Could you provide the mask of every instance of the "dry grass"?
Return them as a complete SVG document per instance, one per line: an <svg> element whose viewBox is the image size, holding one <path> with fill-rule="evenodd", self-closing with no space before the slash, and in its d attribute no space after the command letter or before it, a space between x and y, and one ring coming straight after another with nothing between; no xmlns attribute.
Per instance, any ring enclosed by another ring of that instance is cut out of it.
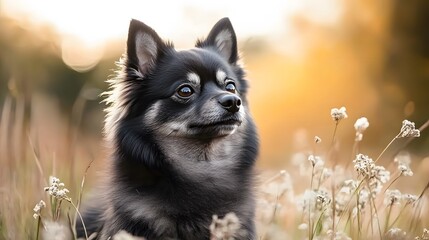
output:
<svg viewBox="0 0 429 240"><path fill-rule="evenodd" d="M418 236L422 239L429 239L429 233L423 231L429 227L428 195L429 181L424 171L416 171L413 176L411 166L418 165L413 157L402 152L394 158L383 155L390 144L379 146L380 155L373 158L360 154L359 145L366 128L356 128L356 138L354 146L342 146L350 149L351 159L340 160L338 155L341 139L336 139L336 133L341 128L341 122L346 121L345 110L337 109L331 113L334 120L332 126L320 126L332 128L334 134L324 137L316 137L311 149L294 154L290 161L294 163L294 167L284 170L262 172L258 201L257 222L260 239L268 240L281 239L413 239ZM32 114L27 114L24 102L19 98L7 97L1 109L0 130L0 197L0 239L58 239L62 233L62 239L73 238L73 227L76 220L81 199L86 190L85 181L91 183L97 175L92 169L101 167L103 156L102 145L97 138L91 139L77 131L78 125L73 126L58 114L50 112L35 100L32 105ZM402 130L398 122L398 133L384 133L393 136L392 142L401 140L400 137L417 137L416 130L409 122ZM43 188L52 186L53 182L50 176L60 177L61 182L56 182L56 195L50 189L47 193ZM42 199L48 206L32 210ZM79 109L72 118L82 121L82 113ZM390 162L384 168L379 162ZM233 233L228 233L221 236L233 236ZM93 160L95 165L88 170ZM83 104L81 98L77 104Z"/></svg>

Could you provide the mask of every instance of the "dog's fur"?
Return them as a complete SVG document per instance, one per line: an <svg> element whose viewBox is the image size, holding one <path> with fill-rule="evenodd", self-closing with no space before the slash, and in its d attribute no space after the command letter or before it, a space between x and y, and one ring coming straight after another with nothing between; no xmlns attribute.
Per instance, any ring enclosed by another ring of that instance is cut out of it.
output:
<svg viewBox="0 0 429 240"><path fill-rule="evenodd" d="M111 90L107 99L109 104L105 125L106 140L112 145L112 165L108 175L109 181L100 197L91 202L97 207L85 209L83 218L89 234L97 232L98 239L107 239L122 229L133 235L142 236L149 240L156 239L210 239L209 227L214 214L221 217L230 212L234 212L240 221L242 231L236 235L236 239L255 239L253 181L253 168L258 150L258 142L255 127L249 112L246 94L248 85L244 78L244 71L237 62L238 58L236 35L228 18L223 18L215 25L206 39L197 41L195 49L176 51L171 43L163 42L154 30L135 19L130 23L126 54L123 58L118 76L111 81ZM79 236L85 236L80 222L77 227Z"/></svg>

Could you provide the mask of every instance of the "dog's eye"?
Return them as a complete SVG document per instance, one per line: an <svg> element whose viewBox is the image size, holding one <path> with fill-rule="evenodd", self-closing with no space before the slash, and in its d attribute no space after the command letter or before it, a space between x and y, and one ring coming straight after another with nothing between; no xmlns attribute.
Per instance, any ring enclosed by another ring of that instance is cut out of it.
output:
<svg viewBox="0 0 429 240"><path fill-rule="evenodd" d="M226 84L225 89L225 90L229 92L234 93L236 92L236 87L234 83L232 82L230 82Z"/></svg>
<svg viewBox="0 0 429 240"><path fill-rule="evenodd" d="M194 91L193 90L190 86L185 85L185 86L180 87L177 91L177 93L180 97L184 98L188 98L192 95Z"/></svg>

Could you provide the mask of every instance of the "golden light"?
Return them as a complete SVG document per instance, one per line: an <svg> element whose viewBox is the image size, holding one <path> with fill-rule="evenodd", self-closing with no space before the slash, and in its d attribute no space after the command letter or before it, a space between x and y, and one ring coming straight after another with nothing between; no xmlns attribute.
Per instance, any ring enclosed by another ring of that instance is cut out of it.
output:
<svg viewBox="0 0 429 240"><path fill-rule="evenodd" d="M45 24L52 25L61 36L62 58L67 65L78 71L86 71L96 65L103 55L106 42L115 39L124 39L126 36L129 20L135 18L143 21L157 30L160 35L173 40L178 47L188 47L192 46L194 39L206 35L207 26L211 26L218 18L229 16L234 24L238 36L243 39L255 36L266 36L269 41L282 42L286 39L292 43L298 43L296 33L288 20L298 15L308 16L309 20L327 24L335 23L341 13L341 6L337 0L324 1L323 4L316 0L302 1L278 1L274 0L262 1L251 1L247 2L222 0L218 1L200 1L196 0L176 1L147 1L131 0L108 2L100 0L87 1L83 0L64 1L52 0L35 1L31 0L2 0L1 8L4 14L17 19L27 19L30 23L38 25ZM292 53L303 44L282 44L277 44L281 50L283 46L293 46L286 48L286 52Z"/></svg>

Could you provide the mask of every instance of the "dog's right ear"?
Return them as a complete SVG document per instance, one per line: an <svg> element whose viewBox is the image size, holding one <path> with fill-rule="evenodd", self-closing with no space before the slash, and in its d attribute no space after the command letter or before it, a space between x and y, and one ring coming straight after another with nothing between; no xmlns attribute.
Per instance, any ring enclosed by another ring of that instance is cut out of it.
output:
<svg viewBox="0 0 429 240"><path fill-rule="evenodd" d="M128 35L127 46L127 53L128 61L131 67L135 68L144 76L149 72L159 58L163 53L166 47L166 45L154 30L142 22L132 19L130 23Z"/></svg>

